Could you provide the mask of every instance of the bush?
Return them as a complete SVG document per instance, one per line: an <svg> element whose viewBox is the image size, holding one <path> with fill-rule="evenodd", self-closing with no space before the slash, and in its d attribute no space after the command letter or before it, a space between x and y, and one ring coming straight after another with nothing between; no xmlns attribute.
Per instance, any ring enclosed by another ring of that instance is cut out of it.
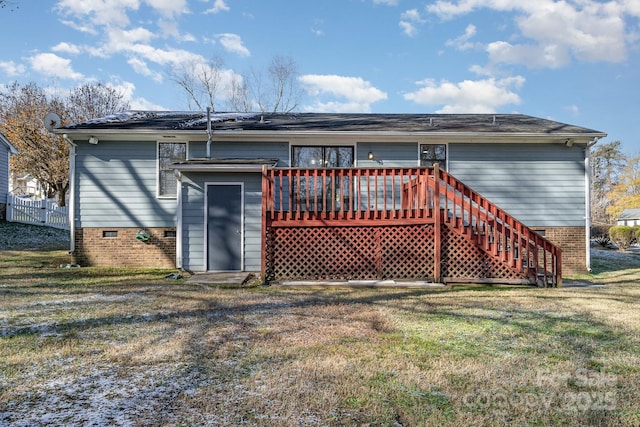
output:
<svg viewBox="0 0 640 427"><path fill-rule="evenodd" d="M630 226L624 226L614 226L609 229L609 236L612 242L621 249L626 250L635 241L636 237L636 231L634 227Z"/></svg>

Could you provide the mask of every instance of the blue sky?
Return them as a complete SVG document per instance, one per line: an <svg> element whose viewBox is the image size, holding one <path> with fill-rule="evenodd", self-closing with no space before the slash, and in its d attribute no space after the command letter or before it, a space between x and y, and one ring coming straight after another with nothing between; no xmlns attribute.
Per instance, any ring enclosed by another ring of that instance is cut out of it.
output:
<svg viewBox="0 0 640 427"><path fill-rule="evenodd" d="M134 109L186 110L188 106L184 93L167 77L170 67L192 61L222 60L225 76L242 75L254 70L264 70L275 55L291 57L297 64L300 82L306 92L299 110L317 112L434 113L522 113L578 125L609 133L604 142L620 140L627 155L640 155L640 0L595 1L591 0L439 0L435 1L387 0L62 0L55 1L9 0L15 10L0 9L2 48L0 59L0 88L12 82L35 82L63 96L71 88L89 82L101 82L121 89Z"/></svg>

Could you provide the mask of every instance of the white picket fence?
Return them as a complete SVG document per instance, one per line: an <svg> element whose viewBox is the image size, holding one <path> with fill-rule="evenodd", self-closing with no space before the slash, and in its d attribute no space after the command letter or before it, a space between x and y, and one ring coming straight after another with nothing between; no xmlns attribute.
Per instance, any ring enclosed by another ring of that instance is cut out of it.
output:
<svg viewBox="0 0 640 427"><path fill-rule="evenodd" d="M6 217L8 222L16 222L30 224L47 226L62 229L69 229L69 221L68 208L59 206L55 201L45 200L35 200L16 196L9 194L7 197L7 213Z"/></svg>

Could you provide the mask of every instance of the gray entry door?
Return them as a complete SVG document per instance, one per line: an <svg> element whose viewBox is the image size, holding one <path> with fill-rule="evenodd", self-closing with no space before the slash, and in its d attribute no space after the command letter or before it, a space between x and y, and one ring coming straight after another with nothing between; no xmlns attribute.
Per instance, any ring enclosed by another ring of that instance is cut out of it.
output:
<svg viewBox="0 0 640 427"><path fill-rule="evenodd" d="M242 266L242 184L208 184L207 189L207 271L242 271Z"/></svg>

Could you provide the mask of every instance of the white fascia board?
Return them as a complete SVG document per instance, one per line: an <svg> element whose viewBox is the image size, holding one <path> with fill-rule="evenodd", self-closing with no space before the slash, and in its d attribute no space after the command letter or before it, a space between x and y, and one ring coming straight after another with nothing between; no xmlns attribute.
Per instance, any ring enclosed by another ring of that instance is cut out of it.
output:
<svg viewBox="0 0 640 427"><path fill-rule="evenodd" d="M378 131L374 132L358 131L249 131L239 130L213 130L213 140L241 140L245 142L284 142L292 140L312 140L332 138L348 141L369 142L379 142L441 140L449 142L484 143L494 143L533 142L546 143L559 142L568 138L573 139L575 143L584 143L607 136L607 134L598 132L590 133L555 133L551 134L506 132L408 132ZM172 130L168 131L148 130L116 130L83 129L79 130L68 130L64 132L73 140L87 140L92 135L105 140L148 141L146 140L169 141L175 139L194 141L207 141L207 134L205 130L193 131Z"/></svg>

